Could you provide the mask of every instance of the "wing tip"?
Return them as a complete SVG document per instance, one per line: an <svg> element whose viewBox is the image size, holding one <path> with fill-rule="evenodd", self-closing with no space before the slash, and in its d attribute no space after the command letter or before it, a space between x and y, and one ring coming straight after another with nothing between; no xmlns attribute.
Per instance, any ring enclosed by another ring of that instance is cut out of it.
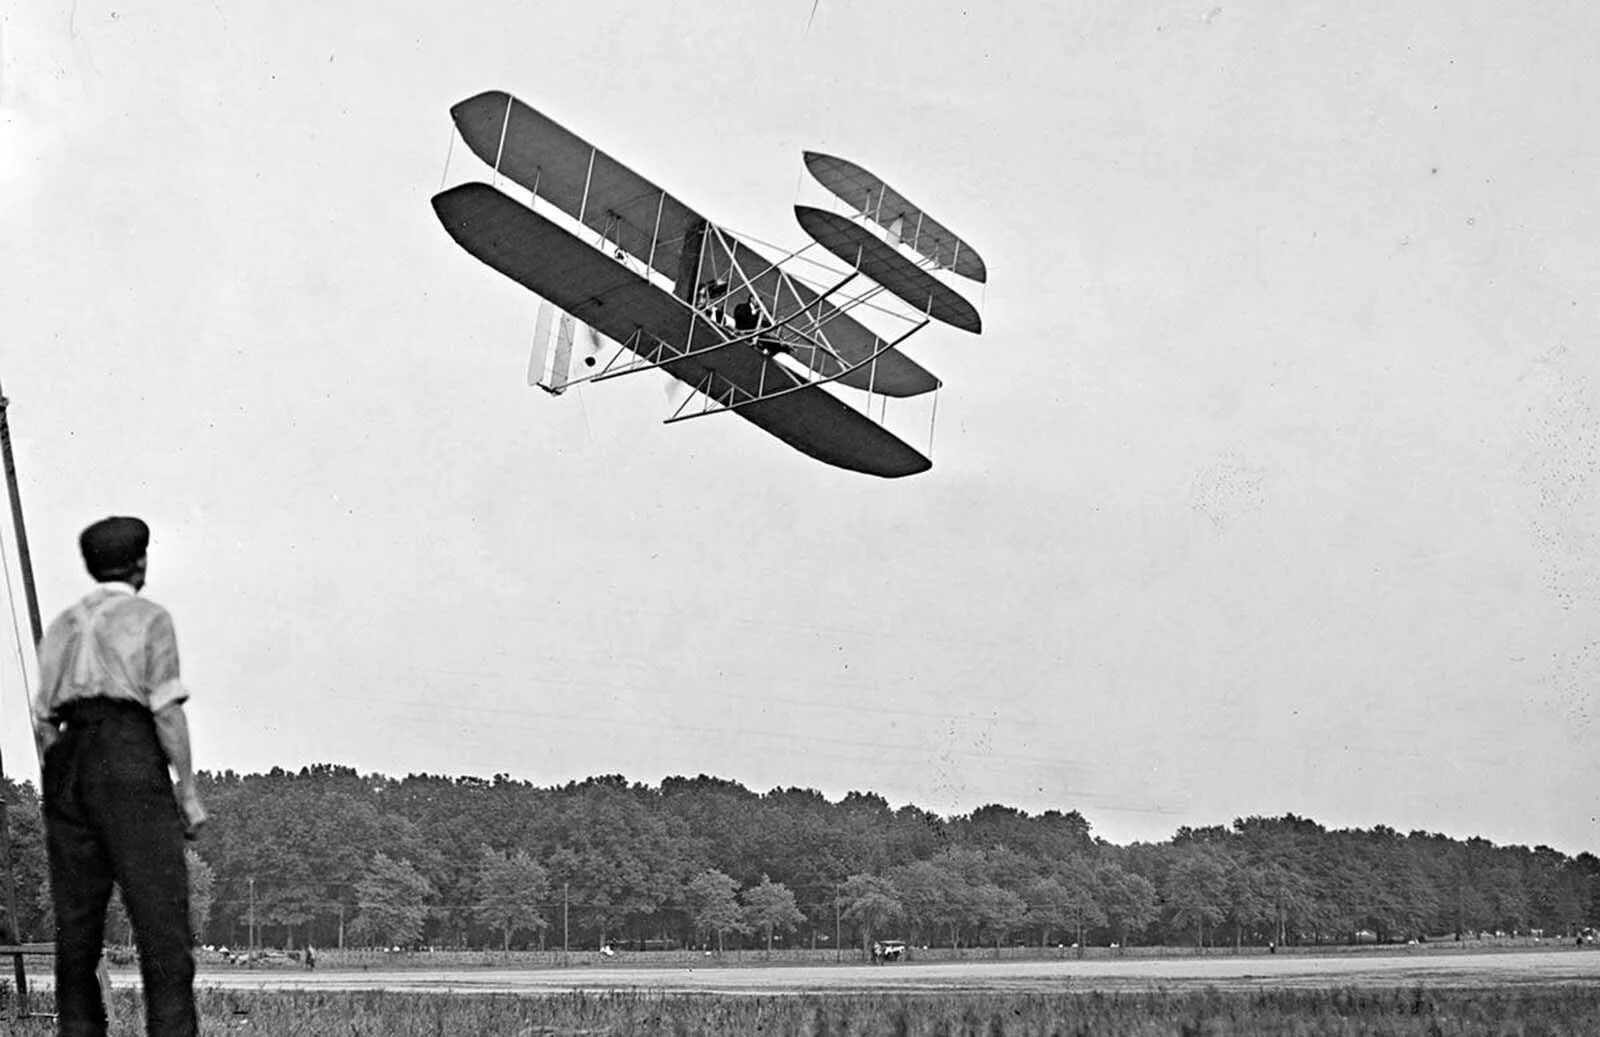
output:
<svg viewBox="0 0 1600 1037"><path fill-rule="evenodd" d="M450 107L450 111L453 120L459 122L462 117L477 108L485 107L493 104L503 107L507 102L516 99L508 92L500 90L490 89L478 93L458 102Z"/></svg>
<svg viewBox="0 0 1600 1037"><path fill-rule="evenodd" d="M846 223L850 222L837 214L809 205L797 204L793 207L795 215L802 228L815 237L812 227L828 223L832 220L841 220Z"/></svg>
<svg viewBox="0 0 1600 1037"><path fill-rule="evenodd" d="M919 474L928 471L932 468L932 460L910 445L905 443L906 452L910 455L901 466L892 472L885 474L884 478L902 478Z"/></svg>

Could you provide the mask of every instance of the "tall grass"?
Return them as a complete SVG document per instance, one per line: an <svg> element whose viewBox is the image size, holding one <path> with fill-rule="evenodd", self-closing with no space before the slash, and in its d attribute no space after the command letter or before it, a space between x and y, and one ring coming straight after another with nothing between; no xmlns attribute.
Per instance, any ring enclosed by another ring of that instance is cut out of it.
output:
<svg viewBox="0 0 1600 1037"><path fill-rule="evenodd" d="M1389 1035L1393 1037L1510 1034L1556 1037L1600 1034L1600 989L1586 986L1520 986L1477 991L1427 988L1228 991L1209 989L1170 992L1023 994L995 993L742 995L572 992L547 995L450 995L385 992L256 992L200 991L203 1033L246 1034L256 1037L391 1037L597 1035L728 1035L860 1037L1011 1037L1017 1035L1240 1037L1247 1035ZM142 1009L136 990L114 992L111 1033L116 1037L143 1034ZM49 1022L29 1021L16 1032L40 1036L52 1032Z"/></svg>

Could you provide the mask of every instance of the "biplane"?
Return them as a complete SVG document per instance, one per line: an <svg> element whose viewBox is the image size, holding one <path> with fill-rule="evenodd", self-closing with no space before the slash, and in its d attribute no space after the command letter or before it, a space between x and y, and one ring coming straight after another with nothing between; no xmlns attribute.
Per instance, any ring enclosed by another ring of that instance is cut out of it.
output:
<svg viewBox="0 0 1600 1037"><path fill-rule="evenodd" d="M454 125L468 148L500 177L528 192L526 203L492 183L470 182L437 193L431 203L444 228L465 251L546 301L537 316L529 381L557 394L570 387L657 369L691 389L665 420L669 423L716 414L734 414L817 460L848 470L897 478L928 470L931 460L870 416L874 397L903 398L933 393L941 382L902 351L906 340L935 320L975 334L981 332L980 314L934 272L986 281L984 261L963 240L871 173L838 157L806 152L803 160L817 182L853 210L853 216L802 205L794 207L800 226L837 261L825 285L794 271L796 252L776 262L749 241L708 220L674 196L511 95L491 90L452 107ZM909 329L885 339L858 319L883 292L895 298ZM865 413L835 393L845 389L865 394ZM844 294L859 278L866 287Z"/></svg>

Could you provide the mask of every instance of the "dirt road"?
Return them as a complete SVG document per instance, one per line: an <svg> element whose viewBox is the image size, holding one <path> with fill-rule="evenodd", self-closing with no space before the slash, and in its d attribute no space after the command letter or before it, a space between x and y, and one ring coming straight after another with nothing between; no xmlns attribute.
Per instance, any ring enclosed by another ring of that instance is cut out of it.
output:
<svg viewBox="0 0 1600 1037"><path fill-rule="evenodd" d="M867 991L946 992L963 990L1056 992L1098 990L1178 989L1198 986L1245 987L1365 987L1422 984L1432 987L1479 987L1533 983L1600 983L1600 950L1468 954L1408 954L1311 957L1275 956L1052 961L907 963L883 965L673 968L585 967L562 969L493 969L358 971L203 970L196 982L201 986L228 989L386 990L432 992L535 994L566 991L634 991L766 994ZM131 974L117 983L137 981Z"/></svg>

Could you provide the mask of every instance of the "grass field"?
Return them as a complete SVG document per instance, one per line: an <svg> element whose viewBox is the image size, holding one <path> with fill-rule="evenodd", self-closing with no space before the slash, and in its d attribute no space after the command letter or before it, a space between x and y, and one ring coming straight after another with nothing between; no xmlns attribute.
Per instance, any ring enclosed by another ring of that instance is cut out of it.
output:
<svg viewBox="0 0 1600 1037"><path fill-rule="evenodd" d="M1233 1035L1600 1035L1600 952L1547 950L1466 955L1379 953L1333 957L1211 957L1068 961L919 963L903 966L638 967L379 969L205 969L198 979L204 1033L362 1037L429 1035L815 1035ZM143 1033L136 974L119 970L113 977L112 1035ZM52 1031L48 1021L26 1021L16 1032L40 1037ZM34 1008L49 1010L48 978L39 977Z"/></svg>
<svg viewBox="0 0 1600 1037"><path fill-rule="evenodd" d="M777 1037L808 1035L900 1035L1010 1037L1014 1035L1205 1035L1396 1035L1589 1035L1600 1033L1600 990L1592 986L1540 986L1476 990L1414 988L1233 991L1212 990L1061 993L930 993L751 995L669 994L654 992L574 992L534 995L455 995L378 991L202 991L202 1032L301 1037L439 1037L443 1035L759 1035ZM115 995L111 1033L120 1037L144 1033L137 991L124 990ZM17 1032L42 1036L53 1031L48 1021L30 1021Z"/></svg>

